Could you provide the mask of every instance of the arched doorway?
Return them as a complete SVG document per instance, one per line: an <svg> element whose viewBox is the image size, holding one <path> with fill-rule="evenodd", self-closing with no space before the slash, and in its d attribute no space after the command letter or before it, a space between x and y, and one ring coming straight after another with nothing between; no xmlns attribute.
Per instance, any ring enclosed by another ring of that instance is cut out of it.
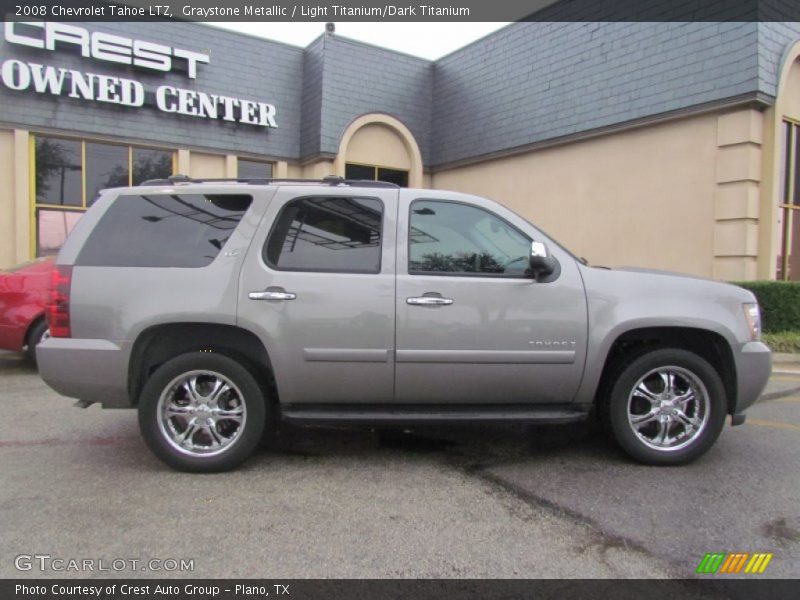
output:
<svg viewBox="0 0 800 600"><path fill-rule="evenodd" d="M408 128L396 118L383 114L367 114L357 118L346 128L341 140L335 164L336 175L352 179L366 179L388 181L406 187L422 187L422 163L420 151L415 139Z"/></svg>

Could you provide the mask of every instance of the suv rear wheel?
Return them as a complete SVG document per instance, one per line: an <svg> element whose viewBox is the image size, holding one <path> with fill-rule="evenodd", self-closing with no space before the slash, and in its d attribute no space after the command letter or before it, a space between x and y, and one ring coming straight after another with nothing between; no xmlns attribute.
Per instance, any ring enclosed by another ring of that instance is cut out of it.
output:
<svg viewBox="0 0 800 600"><path fill-rule="evenodd" d="M138 409L140 429L148 446L163 462L176 469L195 472L217 472L235 468L250 456L259 443L266 421L265 395L251 372L234 360L224 355L194 352L182 355L168 361L158 368L146 383L142 392Z"/></svg>
<svg viewBox="0 0 800 600"><path fill-rule="evenodd" d="M615 439L630 456L643 463L657 465L675 465L690 462L705 453L717 439L724 424L727 402L723 384L716 370L706 360L691 352L679 349L657 349L638 357L622 370L613 386L609 400L606 405L608 422Z"/></svg>

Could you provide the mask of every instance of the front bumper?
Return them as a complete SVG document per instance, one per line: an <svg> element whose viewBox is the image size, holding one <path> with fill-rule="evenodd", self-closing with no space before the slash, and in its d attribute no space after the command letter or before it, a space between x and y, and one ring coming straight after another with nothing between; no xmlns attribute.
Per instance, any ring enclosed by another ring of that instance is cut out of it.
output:
<svg viewBox="0 0 800 600"><path fill-rule="evenodd" d="M772 354L769 348L762 342L746 342L735 354L735 358L737 378L737 401L731 413L735 416L740 415L756 401L763 391L770 377L772 368Z"/></svg>
<svg viewBox="0 0 800 600"><path fill-rule="evenodd" d="M36 347L37 363L40 375L47 384L60 394L87 402L102 404L105 408L122 408L131 406L127 388L127 371L130 351L125 347L103 340L90 339L50 338Z"/></svg>

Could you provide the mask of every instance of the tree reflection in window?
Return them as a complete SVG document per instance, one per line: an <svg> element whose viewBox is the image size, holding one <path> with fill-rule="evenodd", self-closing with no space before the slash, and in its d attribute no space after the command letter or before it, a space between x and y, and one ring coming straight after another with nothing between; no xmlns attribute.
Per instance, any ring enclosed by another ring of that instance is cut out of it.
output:
<svg viewBox="0 0 800 600"><path fill-rule="evenodd" d="M52 138L37 137L35 145L35 171L36 201L40 204L77 206L82 206L82 181L81 146L79 141Z"/></svg>
<svg viewBox="0 0 800 600"><path fill-rule="evenodd" d="M511 276L523 276L527 269L530 239L500 218L483 209L454 202L419 200L412 203L410 219L409 248L409 273L422 273L504 274Z"/></svg>

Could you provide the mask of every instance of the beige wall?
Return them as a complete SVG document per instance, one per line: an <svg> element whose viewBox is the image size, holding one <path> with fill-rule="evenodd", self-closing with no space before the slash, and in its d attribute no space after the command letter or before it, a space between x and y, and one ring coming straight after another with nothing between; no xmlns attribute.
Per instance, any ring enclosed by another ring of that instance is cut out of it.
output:
<svg viewBox="0 0 800 600"><path fill-rule="evenodd" d="M199 178L224 178L228 176L227 171L228 164L225 155L206 154L198 152L191 152L189 159L189 176Z"/></svg>
<svg viewBox="0 0 800 600"><path fill-rule="evenodd" d="M15 264L16 252L16 245L15 192L13 183L15 175L14 146L14 135L13 131L0 130L0 182L4 182L0 187L0 268L7 268Z"/></svg>
<svg viewBox="0 0 800 600"><path fill-rule="evenodd" d="M761 166L762 178L760 185L759 235L758 242L759 257L758 264L758 277L762 279L775 278L777 263L776 258L780 252L783 226L783 211L780 207L782 200L780 193L784 152L782 136L783 120L787 118L800 122L800 43L796 43L787 53L786 60L779 73L778 95L774 106L765 111Z"/></svg>
<svg viewBox="0 0 800 600"><path fill-rule="evenodd" d="M737 198L718 200L721 178L730 183L752 176L740 172L757 166L750 143L740 150L737 137L724 138L731 125L723 115L707 114L634 129L432 174L433 187L474 193L498 200L535 223L578 255L586 257L591 263L613 266L634 265L673 270L724 279L752 278L755 259L750 221L743 220Z"/></svg>
<svg viewBox="0 0 800 600"><path fill-rule="evenodd" d="M30 136L27 130L0 130L0 180L3 184L0 190L0 268L6 268L28 260L32 257L30 246L30 205L29 200L30 184L29 180L30 172Z"/></svg>
<svg viewBox="0 0 800 600"><path fill-rule="evenodd" d="M300 174L296 176L311 179L320 179L330 175L336 175L336 169L334 165L334 161L323 159L308 163L301 167L290 170Z"/></svg>
<svg viewBox="0 0 800 600"><path fill-rule="evenodd" d="M781 93L784 99L782 106L783 115L788 116L800 121L800 59L793 61L789 69L785 83Z"/></svg>
<svg viewBox="0 0 800 600"><path fill-rule="evenodd" d="M410 170L412 166L411 160L402 139L398 133L387 126L375 123L363 126L352 137L347 149L346 162L374 165L402 170Z"/></svg>

